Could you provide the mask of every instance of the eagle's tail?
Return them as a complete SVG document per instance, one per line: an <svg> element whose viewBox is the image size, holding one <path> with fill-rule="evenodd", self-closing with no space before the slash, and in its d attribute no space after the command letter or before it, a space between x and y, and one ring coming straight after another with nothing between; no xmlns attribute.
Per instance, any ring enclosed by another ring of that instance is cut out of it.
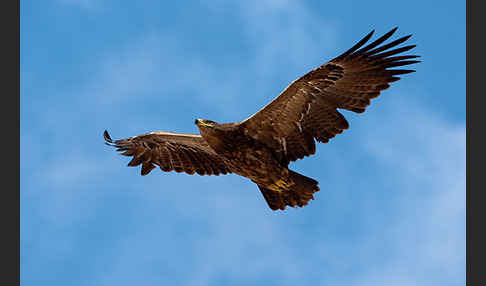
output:
<svg viewBox="0 0 486 286"><path fill-rule="evenodd" d="M273 210L284 210L287 205L293 207L297 206L301 207L308 204L311 199L314 199L313 194L319 191L318 182L313 179L289 170L291 179L294 184L288 187L286 186L281 186L278 191L272 190L267 187L258 184L258 186L270 208Z"/></svg>

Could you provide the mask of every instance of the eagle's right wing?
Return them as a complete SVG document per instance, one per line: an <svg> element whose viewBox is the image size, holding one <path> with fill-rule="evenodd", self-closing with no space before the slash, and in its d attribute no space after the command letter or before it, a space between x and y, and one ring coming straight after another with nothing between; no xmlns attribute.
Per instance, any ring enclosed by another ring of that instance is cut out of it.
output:
<svg viewBox="0 0 486 286"><path fill-rule="evenodd" d="M390 83L401 79L397 76L409 73L415 70L397 69L392 68L418 63L416 55L405 55L395 56L416 47L412 45L396 48L400 44L408 40L410 35L398 39L387 44L383 44L396 31L396 27L367 46L363 46L371 37L374 32L370 33L350 49L336 58L309 72L292 83L275 99L249 118L240 123L245 133L249 136L265 144L274 150L283 165L296 160L315 153L315 140L325 143L338 134L349 127L347 120L337 109L345 109L358 113L362 113L370 103L371 99L378 97L381 91L387 89Z"/></svg>
<svg viewBox="0 0 486 286"><path fill-rule="evenodd" d="M118 151L123 151L122 155L133 157L127 166L138 166L142 163L141 174L145 175L155 168L154 164L159 166L162 171L169 172L169 171L184 172L191 174L196 173L200 175L215 175L231 173L231 169L224 158L215 153L200 135L165 132L153 132L129 138L117 140L112 140L106 130L103 135L107 145L116 147Z"/></svg>

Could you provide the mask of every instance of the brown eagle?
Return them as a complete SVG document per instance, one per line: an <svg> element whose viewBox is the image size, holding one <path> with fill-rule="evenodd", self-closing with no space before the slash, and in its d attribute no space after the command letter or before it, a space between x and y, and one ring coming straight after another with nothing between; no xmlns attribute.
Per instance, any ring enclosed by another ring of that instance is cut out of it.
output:
<svg viewBox="0 0 486 286"><path fill-rule="evenodd" d="M398 75L414 72L414 70L389 68L418 63L416 55L397 55L416 47L412 45L396 48L396 46L406 41L411 35L406 36L382 45L398 28L394 28L378 39L363 47L373 34L373 30L349 50L291 83L281 94L255 114L242 122L220 124L210 120L195 119L200 135L165 132L154 132L119 140L112 140L107 131L103 132L106 144L116 147L118 151L123 151L122 155L133 157L127 166L137 166L142 164L141 174L146 175L157 165L163 171L185 172L189 174L214 175L234 173L248 178L257 184L270 208L274 210L284 210L286 206L301 207L307 204L319 190L317 181L297 173L288 168L290 162L315 154L315 141L326 143L337 134L348 128L348 122L338 109L344 109L359 113L364 112L371 99L379 96L381 90L389 88L389 83L399 80Z"/></svg>

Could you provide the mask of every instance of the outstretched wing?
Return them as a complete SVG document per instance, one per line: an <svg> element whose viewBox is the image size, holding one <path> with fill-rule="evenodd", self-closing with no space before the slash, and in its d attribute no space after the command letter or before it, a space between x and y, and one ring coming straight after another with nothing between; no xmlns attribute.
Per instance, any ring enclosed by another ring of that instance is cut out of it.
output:
<svg viewBox="0 0 486 286"><path fill-rule="evenodd" d="M163 132L154 132L129 138L113 141L106 130L104 136L107 145L116 147L118 151L123 151L122 155L133 157L127 166L138 166L142 163L141 174L146 175L158 165L162 171L169 172L169 171L184 172L191 174L196 173L200 175L215 175L231 173L231 169L228 165L225 159L221 157L214 152L200 135Z"/></svg>
<svg viewBox="0 0 486 286"><path fill-rule="evenodd" d="M398 28L395 28L365 47L361 48L370 38L374 31L370 33L350 49L341 55L294 81L275 99L251 117L240 123L247 135L265 143L274 149L282 164L288 165L289 161L293 161L315 153L315 139L320 142L326 143L337 134L341 133L349 127L346 118L336 110L340 108L360 113L364 112L371 99L377 97L381 91L388 88L390 83L400 79L397 75L410 73L415 70L393 69L389 68L407 65L419 62L411 59L419 57L415 55L394 56L411 49L416 45L405 46L400 48L391 49L409 39L411 35L406 36L384 45L379 46L391 36Z"/></svg>

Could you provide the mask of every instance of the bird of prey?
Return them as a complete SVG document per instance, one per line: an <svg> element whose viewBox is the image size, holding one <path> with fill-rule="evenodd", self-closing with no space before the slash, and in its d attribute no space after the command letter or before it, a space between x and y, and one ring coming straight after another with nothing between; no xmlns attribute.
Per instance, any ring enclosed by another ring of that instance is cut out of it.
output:
<svg viewBox="0 0 486 286"><path fill-rule="evenodd" d="M364 47L373 34L374 30L344 53L311 71L291 83L280 95L249 118L240 122L220 124L210 120L196 119L195 122L201 135L166 132L153 132L119 140L112 140L107 131L103 132L106 144L116 147L123 155L133 157L127 166L137 166L141 164L141 174L146 175L158 165L163 172L172 171L203 175L235 174L248 178L258 186L269 207L273 210L285 210L286 206L301 207L307 204L319 190L317 181L288 169L289 163L313 154L316 150L315 141L325 143L348 128L348 122L338 109L343 109L359 113L364 112L371 99L378 97L381 91L387 89L390 83L401 79L397 76L413 72L414 70L392 68L417 63L417 55L397 55L412 49L415 45L396 47L409 39L411 35L405 36L383 45L398 28L395 28Z"/></svg>

